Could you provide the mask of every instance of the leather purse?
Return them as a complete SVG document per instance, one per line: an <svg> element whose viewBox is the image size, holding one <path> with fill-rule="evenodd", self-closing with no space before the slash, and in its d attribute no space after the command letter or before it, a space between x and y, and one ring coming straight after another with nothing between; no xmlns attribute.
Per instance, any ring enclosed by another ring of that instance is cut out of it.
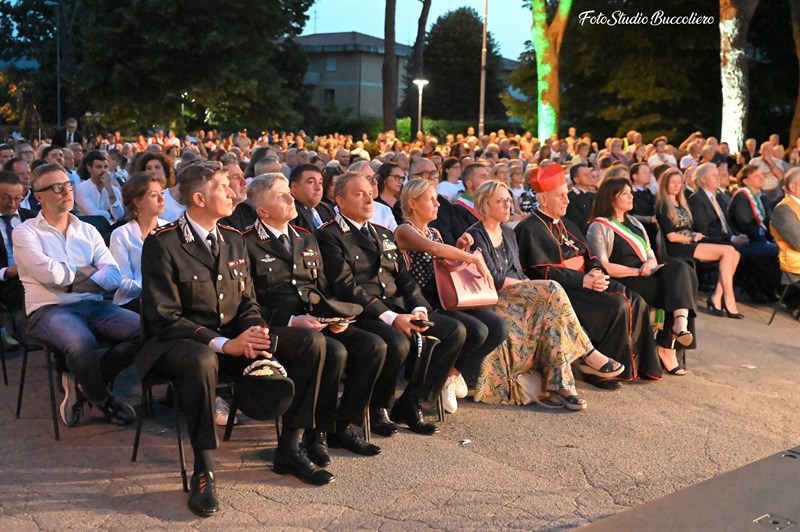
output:
<svg viewBox="0 0 800 532"><path fill-rule="evenodd" d="M470 263L435 258L433 262L436 285L442 309L447 310L458 310L493 305L498 302L498 296L491 276L481 277L476 266ZM483 262L482 252L477 249L473 253Z"/></svg>
<svg viewBox="0 0 800 532"><path fill-rule="evenodd" d="M517 375L511 384L511 395L513 404L527 405L534 403L542 407L550 409L556 409L563 408L564 404L558 395L544 391L544 381L541 375L537 371L532 371Z"/></svg>

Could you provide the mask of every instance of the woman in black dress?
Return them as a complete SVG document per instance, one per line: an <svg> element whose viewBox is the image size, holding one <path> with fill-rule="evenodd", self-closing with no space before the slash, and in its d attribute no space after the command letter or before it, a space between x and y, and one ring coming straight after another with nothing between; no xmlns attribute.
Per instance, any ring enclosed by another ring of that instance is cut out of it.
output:
<svg viewBox="0 0 800 532"><path fill-rule="evenodd" d="M674 348L676 343L686 347L693 347L695 343L694 335L695 299L698 281L693 269L684 261L676 260L661 264L657 262L646 232L640 222L626 214L633 208L633 195L630 181L623 178L605 180L598 191L591 218L594 220L587 233L590 250L598 259L611 277L615 278L643 297L651 307L663 308L666 314L664 328L657 336L658 353L668 373L675 375L686 375L685 371L678 362Z"/></svg>
<svg viewBox="0 0 800 532"><path fill-rule="evenodd" d="M733 280L741 255L733 246L709 242L705 235L693 231L693 220L684 192L685 188L680 170L673 168L661 174L656 200L658 224L665 238L666 252L672 258L693 258L704 261L719 261L719 277L714 291L707 301L707 306L713 315L720 316L726 315L731 318L742 319L744 316L738 312L734 291ZM705 190L701 189L696 193L704 195Z"/></svg>

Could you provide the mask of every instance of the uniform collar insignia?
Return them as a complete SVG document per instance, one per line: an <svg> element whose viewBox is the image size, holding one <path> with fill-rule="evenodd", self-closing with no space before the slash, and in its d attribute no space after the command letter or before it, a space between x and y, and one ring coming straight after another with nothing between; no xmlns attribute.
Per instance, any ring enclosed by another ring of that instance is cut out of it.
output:
<svg viewBox="0 0 800 532"><path fill-rule="evenodd" d="M263 225L259 219L255 224L258 237L262 241L266 241L270 240L269 232Z"/></svg>
<svg viewBox="0 0 800 532"><path fill-rule="evenodd" d="M177 223L182 232L185 243L191 243L195 240L193 231L192 231L187 219L185 213L178 218Z"/></svg>
<svg viewBox="0 0 800 532"><path fill-rule="evenodd" d="M350 226L345 218L339 213L336 214L335 220L338 224L343 233L349 233L351 230Z"/></svg>

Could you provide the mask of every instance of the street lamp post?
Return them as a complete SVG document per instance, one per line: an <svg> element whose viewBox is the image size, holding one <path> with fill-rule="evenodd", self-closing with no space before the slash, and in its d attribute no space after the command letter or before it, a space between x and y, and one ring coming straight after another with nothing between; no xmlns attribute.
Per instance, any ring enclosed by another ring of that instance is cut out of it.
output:
<svg viewBox="0 0 800 532"><path fill-rule="evenodd" d="M47 0L43 3L48 6L55 7L56 15L56 25L57 69L57 127L61 127L62 114L61 103L61 82L60 47L60 25L61 15L60 10L62 5L61 2L53 0Z"/></svg>
<svg viewBox="0 0 800 532"><path fill-rule="evenodd" d="M481 69L480 84L479 120L478 135L483 137L484 131L485 90L486 82L486 66L487 44L487 33L488 11L488 0L484 0L484 13L482 33Z"/></svg>
<svg viewBox="0 0 800 532"><path fill-rule="evenodd" d="M422 124L422 102L423 90L425 86L430 82L424 79L416 79L412 82L417 85L419 90L418 105L418 133L423 131Z"/></svg>

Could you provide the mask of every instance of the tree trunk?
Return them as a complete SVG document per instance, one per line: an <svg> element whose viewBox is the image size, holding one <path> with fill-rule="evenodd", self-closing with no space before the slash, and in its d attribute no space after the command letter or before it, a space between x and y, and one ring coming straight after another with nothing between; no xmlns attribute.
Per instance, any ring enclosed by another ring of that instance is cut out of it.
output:
<svg viewBox="0 0 800 532"><path fill-rule="evenodd" d="M395 26L396 0L386 0L385 11L384 42L384 59L382 69L383 101L383 121L384 131L395 130L396 126L397 93L398 81L398 75L396 49Z"/></svg>
<svg viewBox="0 0 800 532"><path fill-rule="evenodd" d="M560 111L559 56L564 34L572 3L572 0L561 0L558 4L556 14L551 23L547 24L546 0L533 0L531 4L533 15L533 23L531 31L533 45L536 53L538 85L537 89L538 99L538 136L540 140L544 141L558 131Z"/></svg>
<svg viewBox="0 0 800 532"><path fill-rule="evenodd" d="M418 23L417 33L412 52L412 62L414 66L414 72L409 72L407 78L406 95L413 94L413 79L423 78L424 74L424 56L425 38L427 22L431 6L432 0L421 0L422 4L422 8ZM411 112L411 133L415 132L419 130L419 124L417 124L417 113Z"/></svg>
<svg viewBox="0 0 800 532"><path fill-rule="evenodd" d="M789 0L791 16L792 29L795 45L796 54L798 58L798 66L800 71L800 6L796 0ZM798 90L796 106L790 129L790 136L788 140L788 146L794 147L800 134L800 82L798 82Z"/></svg>
<svg viewBox="0 0 800 532"><path fill-rule="evenodd" d="M720 140L729 144L733 151L740 151L744 145L749 113L749 79L748 60L746 54L747 35L751 19L758 4L758 0L720 0L720 49L722 98L722 120Z"/></svg>

